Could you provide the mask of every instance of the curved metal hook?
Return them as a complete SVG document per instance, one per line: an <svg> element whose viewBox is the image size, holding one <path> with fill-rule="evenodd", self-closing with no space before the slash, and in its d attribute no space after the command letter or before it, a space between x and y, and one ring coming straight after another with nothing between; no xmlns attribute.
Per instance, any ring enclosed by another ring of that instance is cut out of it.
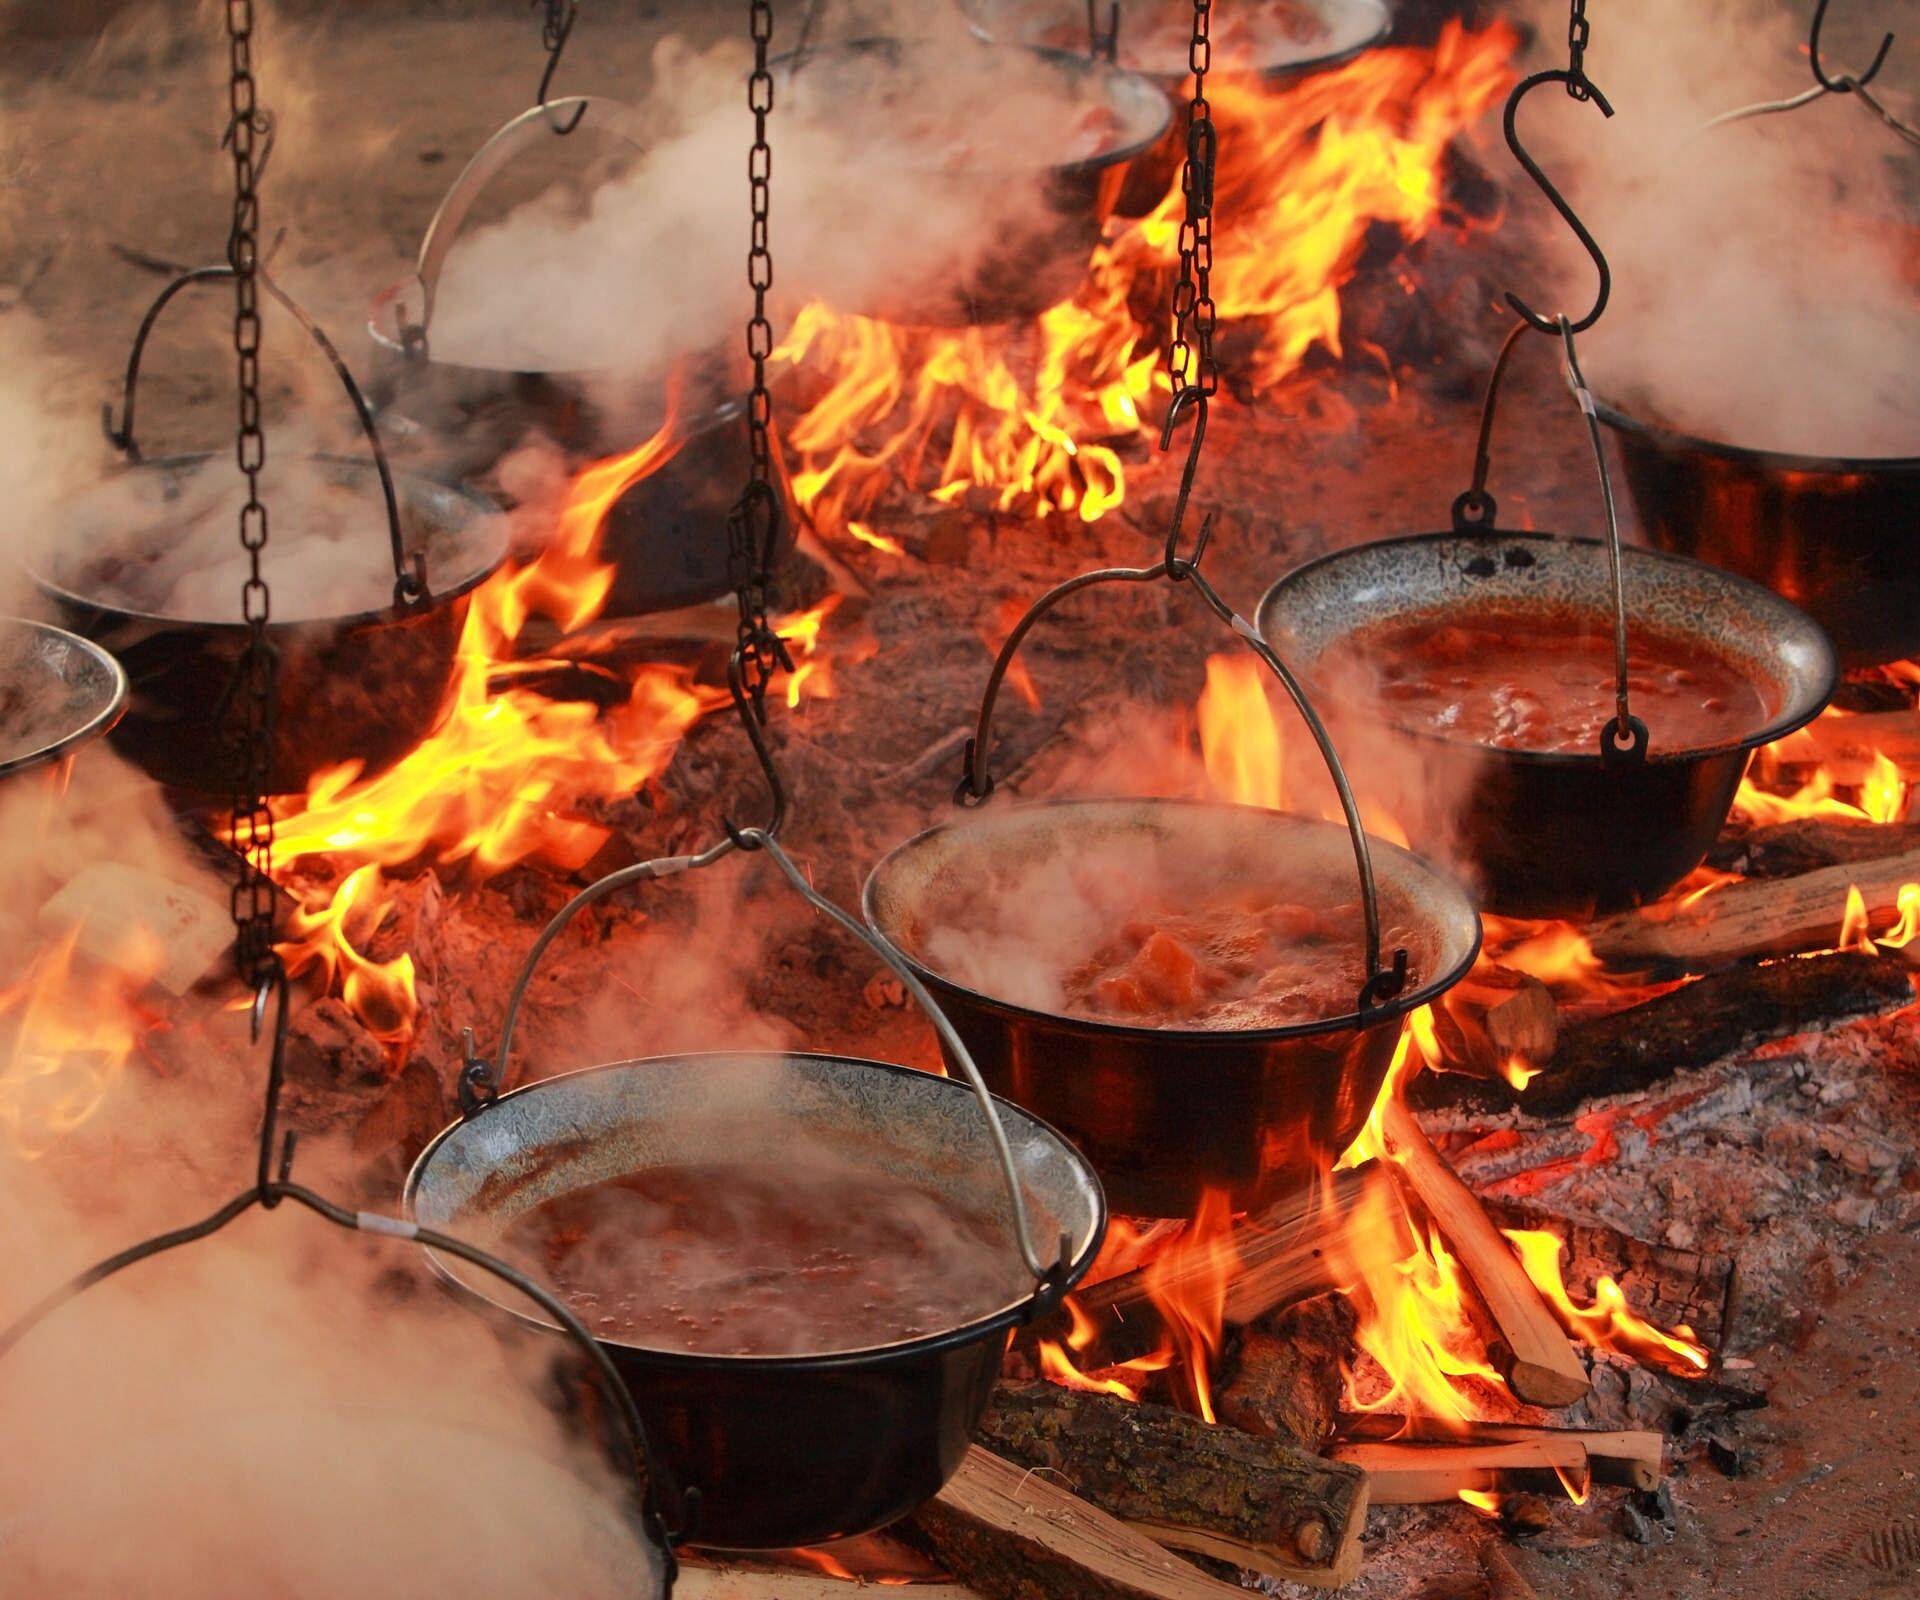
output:
<svg viewBox="0 0 1920 1600"><path fill-rule="evenodd" d="M1609 301L1611 287L1610 268L1600 246L1517 136L1516 115L1519 104L1532 90L1549 83L1565 84L1570 90L1582 89L1607 118L1615 113L1601 90L1582 74L1556 69L1534 73L1516 86L1507 99L1503 116L1503 133L1511 152L1577 237L1596 267L1599 281L1594 305L1584 316L1570 322L1575 333L1587 330L1599 319ZM1511 290L1504 297L1508 305L1538 331L1558 336L1559 320L1538 313Z"/></svg>
<svg viewBox="0 0 1920 1600"><path fill-rule="evenodd" d="M1864 73L1830 77L1824 69L1820 51L1820 37L1830 0L1817 0L1809 34L1809 57L1813 75L1822 88L1831 93L1850 93L1871 83L1882 68L1896 38L1891 31L1885 35L1871 63Z"/></svg>
<svg viewBox="0 0 1920 1600"><path fill-rule="evenodd" d="M548 56L536 93L536 104L543 108L547 106L552 83L578 14L577 0L566 0L564 18L560 13L560 6L553 0L548 0L549 16L545 31L545 40ZM577 128L588 108L583 100L575 109L571 118L563 125L547 118L552 131L561 136L569 135Z"/></svg>
<svg viewBox="0 0 1920 1600"><path fill-rule="evenodd" d="M1160 450L1170 450L1174 431L1183 413L1190 407L1198 407L1162 557L1167 575L1178 582L1199 564L1211 534L1212 513L1204 518L1190 557L1179 556L1178 547L1187 508L1203 448L1207 425L1208 401L1205 389L1198 384L1189 384L1173 394L1161 430Z"/></svg>

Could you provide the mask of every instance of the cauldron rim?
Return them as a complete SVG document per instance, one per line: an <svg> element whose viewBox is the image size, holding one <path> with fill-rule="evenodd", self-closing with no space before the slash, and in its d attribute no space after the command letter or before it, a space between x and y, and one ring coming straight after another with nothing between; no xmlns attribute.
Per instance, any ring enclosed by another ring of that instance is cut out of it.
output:
<svg viewBox="0 0 1920 1600"><path fill-rule="evenodd" d="M970 165L961 171L963 176L983 178L1041 173L1065 178L1092 175L1132 161L1158 143L1173 124L1173 107L1160 84L1152 75L1069 50L996 39L989 48L1027 52L1054 67L1081 73L1097 73L1109 84L1143 85L1161 105L1161 114L1150 132L1071 162L1045 162L1022 165ZM823 43L806 52L810 59L831 55L850 55L889 46L931 45L938 42L919 36L865 35ZM774 58L769 64L790 81L796 54L790 51ZM938 167L898 166L893 171L939 175Z"/></svg>
<svg viewBox="0 0 1920 1600"><path fill-rule="evenodd" d="M1022 1322L1034 1299L1031 1287L1019 1299L956 1327L890 1344L815 1354L748 1355L669 1350L594 1333L596 1342L615 1350L630 1351L653 1366L694 1372L720 1367L740 1372L801 1374L886 1366L977 1343ZM407 1219L415 1221L416 1199L436 1152L474 1120L501 1104L552 1085L637 1067L676 1066L708 1060L743 1061L812 1061L927 1079L970 1097L974 1091L962 1081L894 1063L822 1051L718 1050L681 1052L610 1061L522 1084L473 1116L452 1122L429 1141L411 1166L401 1193ZM1062 1287L1072 1287L1089 1271L1104 1242L1108 1220L1107 1200L1096 1170L1071 1140L1031 1110L995 1095L1000 1114L1022 1117L1083 1169L1092 1200L1085 1242L1073 1253ZM434 1250L424 1251L434 1271L457 1293L476 1299L532 1328L556 1334L562 1330L479 1287L452 1270Z"/></svg>
<svg viewBox="0 0 1920 1600"><path fill-rule="evenodd" d="M450 585L440 584L429 570L430 591L423 605L428 609L471 593L503 566L509 552L509 531L498 506L466 485L451 483L420 473L395 470L393 481L402 494L408 484L423 484L464 501L491 535L474 541L477 564ZM20 564L37 588L52 599L83 612L99 612L162 628L191 629L213 634L242 634L248 630L245 622L168 615L134 608L118 601L79 592L50 577L39 562ZM393 602L378 608L348 613L270 619L267 632L317 627L337 629L404 619L422 608ZM195 470L227 457L220 451L198 451L114 464L113 473ZM303 452L302 459L374 474L374 466L367 458L330 452ZM384 539L379 547L380 559L390 561Z"/></svg>
<svg viewBox="0 0 1920 1600"><path fill-rule="evenodd" d="M1800 609L1770 589L1738 573L1668 551L1632 545L1622 547L1623 563L1656 563L1697 572L1736 595L1746 595L1758 611L1791 612L1805 624L1822 650L1822 659L1803 691L1758 729L1738 739L1711 745L1680 747L1650 745L1644 758L1648 766L1688 764L1757 749L1804 727L1824 710L1841 678L1838 655L1827 633ZM1285 590L1309 574L1334 565L1360 551L1394 547L1406 548L1479 538L1504 543L1532 543L1594 548L1605 545L1600 538L1547 531L1484 528L1434 531L1373 540L1329 552L1297 565L1275 581L1261 598L1255 624L1263 638L1269 638L1270 617ZM1314 687L1325 699L1384 724L1398 736L1459 751L1482 752L1517 766L1599 771L1604 762L1598 751L1539 751L1490 745L1478 740L1457 738L1400 723L1378 706L1315 681ZM1302 678L1313 678L1312 666L1299 664Z"/></svg>
<svg viewBox="0 0 1920 1600"><path fill-rule="evenodd" d="M1642 436L1664 449L1709 455L1761 471L1843 476L1870 473L1920 473L1920 454L1893 456L1833 456L1762 449L1698 435L1650 420L1605 397L1595 395L1596 412L1600 419L1620 432Z"/></svg>
<svg viewBox="0 0 1920 1600"><path fill-rule="evenodd" d="M0 615L0 628L17 627L36 635L57 639L67 648L74 649L104 669L114 690L88 719L51 742L15 756L0 759L0 778L17 775L54 762L110 731L123 715L129 703L130 687L126 671L116 657L95 642L73 632L39 620Z"/></svg>
<svg viewBox="0 0 1920 1600"><path fill-rule="evenodd" d="M1180 1049L1241 1051L1283 1041L1361 1031L1401 1017L1444 994L1465 976L1479 956L1484 930L1472 900L1457 882L1418 854L1369 833L1369 849L1404 858L1427 876L1432 886L1452 893L1470 925L1464 951L1453 964L1429 976L1416 988L1366 1011L1261 1029L1171 1029L1149 1028L1034 1009L975 989L927 966L919 957L899 944L881 923L876 904L876 884L889 865L937 835L967 826L964 819L936 823L894 846L871 868L862 887L861 908L868 926L910 964L918 975L965 996L970 1003L994 1012L1047 1026L1066 1026L1098 1035L1162 1041ZM1288 812L1229 802L1176 797L1104 796L1058 796L1019 802L999 814L1086 805L1172 806L1270 815L1319 828L1344 830L1343 825Z"/></svg>

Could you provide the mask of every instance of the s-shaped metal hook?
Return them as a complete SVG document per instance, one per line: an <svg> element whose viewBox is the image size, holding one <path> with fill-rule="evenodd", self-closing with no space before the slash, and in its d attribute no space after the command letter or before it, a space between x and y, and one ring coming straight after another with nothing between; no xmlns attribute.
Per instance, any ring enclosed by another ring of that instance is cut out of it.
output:
<svg viewBox="0 0 1920 1600"><path fill-rule="evenodd" d="M543 44L547 53L547 59L536 93L536 103L543 108L547 106L552 83L577 17L577 0L546 0L547 15L543 30ZM548 112L548 122L554 133L561 136L569 135L576 129L588 109L584 98L564 125L553 120L553 112ZM532 4L540 4L542 0L532 0Z"/></svg>
<svg viewBox="0 0 1920 1600"><path fill-rule="evenodd" d="M1812 73L1821 87L1831 93L1848 93L1870 84L1882 68L1896 36L1890 31L1883 38L1876 54L1865 72L1857 75L1847 74L1831 77L1824 68L1820 50L1820 35L1830 0L1817 0L1811 24L1809 39L1809 54Z"/></svg>
<svg viewBox="0 0 1920 1600"><path fill-rule="evenodd" d="M1170 449L1175 429L1182 415L1190 406L1195 408L1195 417L1164 550L1163 564L1167 576L1177 582L1198 566L1211 534L1213 516L1210 512L1204 517L1191 554L1184 557L1179 554L1179 542L1206 435L1208 402L1205 388L1194 384L1181 388L1171 399L1164 419L1160 442L1161 451Z"/></svg>
<svg viewBox="0 0 1920 1600"><path fill-rule="evenodd" d="M1609 300L1611 287L1610 268L1599 244L1522 143L1517 133L1516 114L1521 101L1536 88L1552 83L1564 84L1578 98L1589 98L1607 118L1615 113L1601 90L1582 72L1556 69L1534 73L1516 86L1507 99L1502 120L1505 139L1514 156L1574 233L1598 269L1598 288L1594 304L1585 315L1570 322L1574 333L1585 331L1598 321ZM1537 331L1558 336L1560 332L1559 320L1538 313L1511 290L1503 296L1510 307Z"/></svg>

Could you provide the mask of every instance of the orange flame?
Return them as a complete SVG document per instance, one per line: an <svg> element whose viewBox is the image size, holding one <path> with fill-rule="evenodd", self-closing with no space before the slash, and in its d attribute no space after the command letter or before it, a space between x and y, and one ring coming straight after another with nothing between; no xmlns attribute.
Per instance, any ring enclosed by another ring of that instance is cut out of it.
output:
<svg viewBox="0 0 1920 1600"><path fill-rule="evenodd" d="M1272 809L1286 808L1280 727L1266 695L1267 668L1250 654L1210 656L1207 661L1205 684L1197 703L1197 721L1205 771L1213 792L1225 800Z"/></svg>
<svg viewBox="0 0 1920 1600"><path fill-rule="evenodd" d="M1563 1242L1549 1231L1503 1229L1514 1245L1527 1274L1571 1336L1595 1348L1620 1353L1679 1376L1698 1377L1710 1369L1710 1355L1685 1325L1668 1332L1632 1313L1616 1280L1604 1274L1596 1280L1594 1305L1579 1307L1566 1290L1560 1264Z"/></svg>
<svg viewBox="0 0 1920 1600"><path fill-rule="evenodd" d="M1152 214L1118 230L1097 248L1079 293L1024 327L912 331L809 304L774 352L775 361L801 370L818 391L808 411L786 433L802 464L793 479L796 496L818 525L832 529L862 519L891 484L936 480L926 492L937 502L1095 522L1125 498L1125 467L1112 442L1144 433L1143 401L1167 380L1157 372L1162 329L1140 325L1131 309L1137 283L1154 284L1175 259L1182 199L1176 184ZM1408 241L1426 236L1441 219L1441 178L1448 144L1506 91L1516 37L1501 24L1476 33L1451 23L1433 48L1383 48L1279 91L1223 84L1213 94L1223 153L1212 287L1220 315L1258 327L1252 378L1263 389L1290 377L1315 345L1341 351L1339 292L1355 270L1373 223L1392 223Z"/></svg>
<svg viewBox="0 0 1920 1600"><path fill-rule="evenodd" d="M355 943L350 928L361 930L368 943L387 917L388 903L380 895L382 880L377 864L369 863L351 872L335 891L329 904L318 909L296 908L289 919L290 940L276 947L291 978L311 968L318 968L329 991L337 989L351 1011L392 1055L410 1042L418 1009L413 959L407 952L383 962L369 959Z"/></svg>
<svg viewBox="0 0 1920 1600"><path fill-rule="evenodd" d="M162 965L161 953L151 934L142 929L116 942L116 965L74 961L82 929L76 927L37 953L17 982L0 991L0 1125L14 1151L30 1160L44 1155L60 1137L79 1127L100 1108L129 1057L159 1020L140 1006L139 993Z"/></svg>
<svg viewBox="0 0 1920 1600"><path fill-rule="evenodd" d="M1227 1192L1210 1188L1204 1191L1195 1214L1178 1238L1146 1267L1145 1281L1151 1301L1167 1323L1176 1357L1176 1392L1183 1406L1210 1423L1215 1421L1211 1393L1212 1364L1222 1349L1226 1290L1239 1262L1230 1237L1233 1213Z"/></svg>

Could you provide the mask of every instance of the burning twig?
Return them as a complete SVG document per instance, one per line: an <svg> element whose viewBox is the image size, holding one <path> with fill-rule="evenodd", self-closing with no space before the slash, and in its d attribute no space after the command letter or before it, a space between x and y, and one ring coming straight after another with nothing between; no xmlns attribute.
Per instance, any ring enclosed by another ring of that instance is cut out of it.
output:
<svg viewBox="0 0 1920 1600"><path fill-rule="evenodd" d="M1405 1179L1455 1251L1480 1294L1503 1342L1503 1373L1516 1396L1529 1403L1549 1407L1569 1406L1586 1396L1590 1386L1586 1368L1507 1244L1472 1194L1436 1153L1406 1106L1396 1099L1385 1108L1384 1128L1390 1152Z"/></svg>

